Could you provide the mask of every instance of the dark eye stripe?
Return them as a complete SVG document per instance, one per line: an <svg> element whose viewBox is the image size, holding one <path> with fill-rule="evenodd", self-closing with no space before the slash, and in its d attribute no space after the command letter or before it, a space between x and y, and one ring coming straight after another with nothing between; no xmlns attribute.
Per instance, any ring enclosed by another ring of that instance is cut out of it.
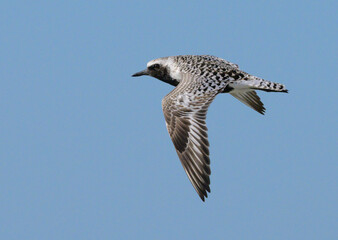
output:
<svg viewBox="0 0 338 240"><path fill-rule="evenodd" d="M160 67L160 65L159 64L156 64L152 65L148 68L152 69L156 69Z"/></svg>

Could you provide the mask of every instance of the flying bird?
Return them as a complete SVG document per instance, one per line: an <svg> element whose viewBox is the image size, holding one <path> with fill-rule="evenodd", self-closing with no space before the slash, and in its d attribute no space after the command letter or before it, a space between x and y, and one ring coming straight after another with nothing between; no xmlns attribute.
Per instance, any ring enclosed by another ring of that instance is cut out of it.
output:
<svg viewBox="0 0 338 240"><path fill-rule="evenodd" d="M163 98L162 105L166 126L179 158L184 169L195 190L204 202L210 191L210 169L209 146L206 123L206 116L209 105L219 93L229 93L240 101L261 114L264 114L265 110L264 106L255 90L260 90L268 92L288 92L284 85L268 81L249 74L239 69L238 65L217 57L208 55L182 55L159 58L149 61L145 70L136 73L131 76L135 77L149 75L176 87L170 93Z"/></svg>

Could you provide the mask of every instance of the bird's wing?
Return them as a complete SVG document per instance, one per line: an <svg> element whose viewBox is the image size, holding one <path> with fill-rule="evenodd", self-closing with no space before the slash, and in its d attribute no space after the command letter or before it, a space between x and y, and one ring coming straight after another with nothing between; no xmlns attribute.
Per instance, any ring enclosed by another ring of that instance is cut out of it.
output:
<svg viewBox="0 0 338 240"><path fill-rule="evenodd" d="M240 101L256 111L264 115L265 111L265 109L264 105L261 101L259 97L254 90L237 90L229 92L231 95L236 98Z"/></svg>
<svg viewBox="0 0 338 240"><path fill-rule="evenodd" d="M217 93L211 91L200 94L196 94L195 90L199 87L198 81L190 74L185 74L180 84L162 100L162 106L168 131L176 150L183 167L190 181L202 200L204 201L204 197L207 197L207 192L210 192L210 172L209 146L206 123L205 121L208 108Z"/></svg>

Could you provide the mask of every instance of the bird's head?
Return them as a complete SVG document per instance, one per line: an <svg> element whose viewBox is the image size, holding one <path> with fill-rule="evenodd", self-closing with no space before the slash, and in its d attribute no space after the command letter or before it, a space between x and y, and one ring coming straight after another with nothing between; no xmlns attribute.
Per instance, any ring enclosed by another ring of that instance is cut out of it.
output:
<svg viewBox="0 0 338 240"><path fill-rule="evenodd" d="M147 63L147 68L144 70L136 73L132 75L132 77L136 77L146 75L151 76L169 84L176 86L178 85L179 81L179 77L175 75L175 70L174 72L172 60L168 57L163 57L165 58L160 58L152 60Z"/></svg>

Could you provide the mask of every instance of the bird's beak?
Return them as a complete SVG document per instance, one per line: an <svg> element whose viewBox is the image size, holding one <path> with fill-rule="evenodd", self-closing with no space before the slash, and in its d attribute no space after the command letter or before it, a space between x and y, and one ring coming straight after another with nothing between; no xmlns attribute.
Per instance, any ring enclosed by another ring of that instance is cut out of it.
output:
<svg viewBox="0 0 338 240"><path fill-rule="evenodd" d="M132 77L136 77L144 75L148 75L148 72L146 68L145 70L138 72L132 75Z"/></svg>

